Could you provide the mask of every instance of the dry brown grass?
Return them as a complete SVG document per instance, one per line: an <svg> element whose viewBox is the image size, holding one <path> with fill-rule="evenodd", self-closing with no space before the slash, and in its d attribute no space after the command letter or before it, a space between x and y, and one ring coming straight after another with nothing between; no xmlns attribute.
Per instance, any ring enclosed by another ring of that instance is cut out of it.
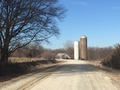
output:
<svg viewBox="0 0 120 90"><path fill-rule="evenodd" d="M22 75L36 70L40 70L44 66L48 66L52 64L59 63L55 60L47 60L40 58L22 58L14 57L10 57L9 59L9 63L7 65L6 69L4 71L0 71L0 81L3 77L4 79L2 80L6 80L8 76L8 79L14 77L14 76L18 76L22 74Z"/></svg>
<svg viewBox="0 0 120 90"><path fill-rule="evenodd" d="M24 58L14 57L10 57L9 60L9 62L14 63L18 63L29 62L38 61L42 61L46 59L42 58Z"/></svg>

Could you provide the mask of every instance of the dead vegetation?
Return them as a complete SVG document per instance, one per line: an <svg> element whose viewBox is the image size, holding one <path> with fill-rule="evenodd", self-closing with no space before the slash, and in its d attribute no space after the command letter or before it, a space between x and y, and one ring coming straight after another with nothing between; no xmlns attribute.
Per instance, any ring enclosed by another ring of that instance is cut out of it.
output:
<svg viewBox="0 0 120 90"><path fill-rule="evenodd" d="M116 45L114 50L112 54L105 58L101 63L106 66L111 68L118 69L120 70L120 44L119 44L117 45Z"/></svg>
<svg viewBox="0 0 120 90"><path fill-rule="evenodd" d="M97 61L101 62L102 65L107 67L120 70L120 44L116 44L118 45L115 45L115 47L107 47L103 48L93 47L88 48L88 60L93 61Z"/></svg>
<svg viewBox="0 0 120 90"><path fill-rule="evenodd" d="M101 60L105 58L111 54L112 54L113 50L113 47L101 47L103 48L97 47L89 47L88 50L88 60L92 61Z"/></svg>
<svg viewBox="0 0 120 90"><path fill-rule="evenodd" d="M17 58L11 58L11 59L8 64L6 70L3 72L0 71L0 82L1 82L12 79L13 78L18 77L18 76L26 74L34 71L39 70L39 71L44 69L47 68L47 67L57 63L59 62L55 60L41 60L37 58L38 59L34 58L33 59L32 57L30 62L29 58L19 58L21 59Z"/></svg>

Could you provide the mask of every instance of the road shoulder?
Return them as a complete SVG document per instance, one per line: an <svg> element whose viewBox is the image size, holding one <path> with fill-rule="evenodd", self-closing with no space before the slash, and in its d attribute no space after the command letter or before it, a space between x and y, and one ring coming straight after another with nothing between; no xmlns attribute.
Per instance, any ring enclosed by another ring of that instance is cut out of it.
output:
<svg viewBox="0 0 120 90"><path fill-rule="evenodd" d="M109 77L112 81L112 82L116 87L120 89L120 70L117 70L106 67L100 64L100 61L86 61L86 63L90 64L96 67Z"/></svg>

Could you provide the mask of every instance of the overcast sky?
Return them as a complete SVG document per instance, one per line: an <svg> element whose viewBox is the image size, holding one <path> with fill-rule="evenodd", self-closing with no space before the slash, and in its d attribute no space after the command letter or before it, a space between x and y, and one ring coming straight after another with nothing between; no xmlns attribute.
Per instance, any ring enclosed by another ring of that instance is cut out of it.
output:
<svg viewBox="0 0 120 90"><path fill-rule="evenodd" d="M86 35L88 39L88 46L95 47L103 47L112 46L118 43L120 43L120 0L59 0L62 5L66 7L67 11L66 13L66 17L64 18L64 22L62 22L58 23L58 26L60 29L61 34L58 39L56 37L52 37L50 40L50 41L52 45L45 45L46 48L51 48L53 49L62 48L64 43L69 40L71 40L73 43L75 40L79 40L79 39L82 35Z"/></svg>

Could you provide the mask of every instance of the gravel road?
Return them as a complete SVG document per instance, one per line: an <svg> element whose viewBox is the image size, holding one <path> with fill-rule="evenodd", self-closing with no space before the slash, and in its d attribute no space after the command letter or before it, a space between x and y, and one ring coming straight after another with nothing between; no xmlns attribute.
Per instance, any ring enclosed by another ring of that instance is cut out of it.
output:
<svg viewBox="0 0 120 90"><path fill-rule="evenodd" d="M86 63L85 61L77 60L69 60L64 63L64 64L48 69L43 72L38 72L26 75L22 77L18 80L12 81L13 82L8 85L7 84L0 87L0 90L118 90L114 85L114 84L111 79L107 76L100 70L91 65Z"/></svg>

